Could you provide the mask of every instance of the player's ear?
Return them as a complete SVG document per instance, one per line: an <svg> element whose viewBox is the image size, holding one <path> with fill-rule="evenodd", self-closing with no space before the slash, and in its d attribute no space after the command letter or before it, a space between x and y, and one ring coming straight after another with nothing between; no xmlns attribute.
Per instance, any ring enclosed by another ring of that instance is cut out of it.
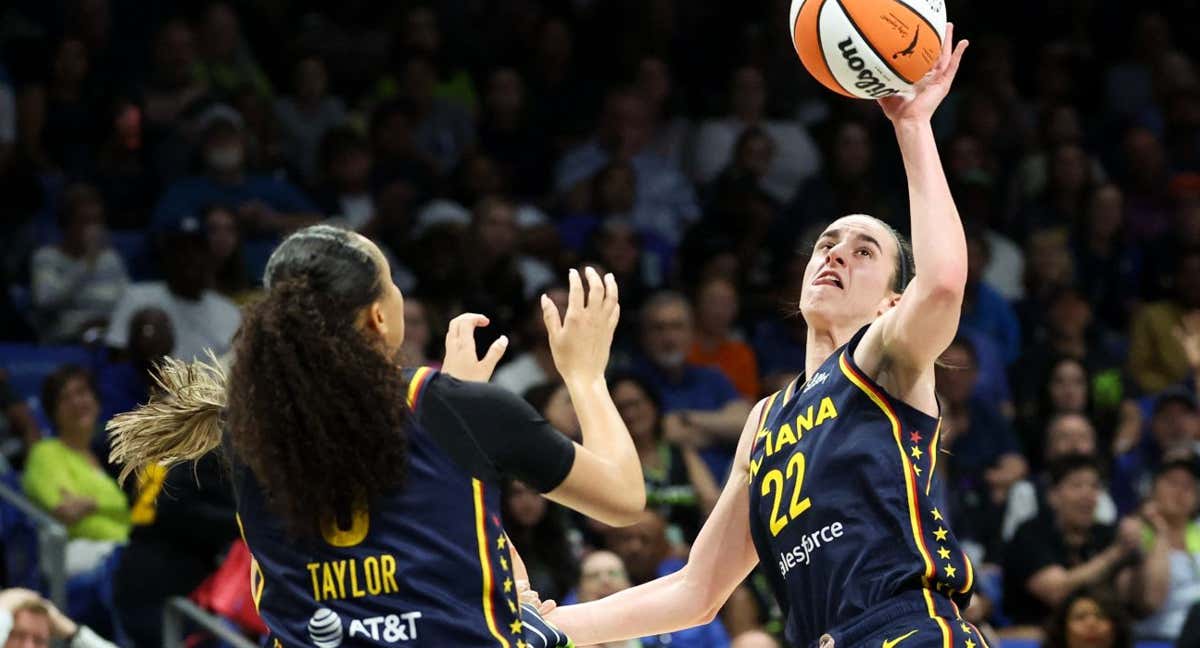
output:
<svg viewBox="0 0 1200 648"><path fill-rule="evenodd" d="M902 297L902 293L898 293L892 292L882 300L877 311L877 316L881 316L886 312L899 304Z"/></svg>
<svg viewBox="0 0 1200 648"><path fill-rule="evenodd" d="M365 307L359 318L360 324L366 331L385 337L388 331L388 324L382 304L378 301L375 301Z"/></svg>

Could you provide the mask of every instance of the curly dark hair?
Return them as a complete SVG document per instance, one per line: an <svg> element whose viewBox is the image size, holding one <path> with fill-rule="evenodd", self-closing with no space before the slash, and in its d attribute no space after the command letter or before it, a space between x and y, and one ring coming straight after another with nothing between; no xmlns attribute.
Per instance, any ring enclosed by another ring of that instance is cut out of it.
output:
<svg viewBox="0 0 1200 648"><path fill-rule="evenodd" d="M222 428L228 429L233 457L248 467L267 496L268 503L290 533L303 536L318 533L323 521L348 517L355 505L368 503L403 484L407 469L407 382L380 342L355 325L361 310L381 297L384 287L380 266L365 240L348 231L328 226L313 226L289 236L271 256L265 274L266 298L247 308L234 343L234 360L227 379L219 367L200 363L167 362L158 374L165 396L114 421L114 457L126 464L125 475L151 463L175 463L196 459L221 445Z"/></svg>
<svg viewBox="0 0 1200 648"><path fill-rule="evenodd" d="M1067 628L1070 612L1075 603L1081 600L1092 600L1099 608L1101 613L1113 626L1113 648L1128 648L1132 646L1130 622L1123 607L1119 604L1109 588L1097 587L1085 587L1076 590L1069 595L1047 620L1045 629L1046 639L1043 648L1068 648Z"/></svg>

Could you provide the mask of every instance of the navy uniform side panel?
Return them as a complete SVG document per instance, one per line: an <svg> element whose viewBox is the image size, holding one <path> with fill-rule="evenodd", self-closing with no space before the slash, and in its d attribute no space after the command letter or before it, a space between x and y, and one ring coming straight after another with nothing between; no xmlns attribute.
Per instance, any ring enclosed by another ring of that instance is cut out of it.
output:
<svg viewBox="0 0 1200 648"><path fill-rule="evenodd" d="M761 560L787 618L786 635L794 645L803 646L831 630L904 593L917 590L928 602L929 617L968 601L974 578L971 566L942 517L939 480L935 479L939 421L889 396L855 366L852 353L865 328L851 342L833 354L803 387L795 384L771 397L751 452L751 533Z"/></svg>
<svg viewBox="0 0 1200 648"><path fill-rule="evenodd" d="M517 646L521 631L507 541L501 525L499 491L493 481L476 479L456 464L418 423L409 428L409 464L407 484L371 510L357 508L349 521L326 521L321 538L300 541L285 535L249 470L236 465L240 515L244 536L254 557L252 584L259 609L277 645L334 648L341 646L457 646L470 647ZM419 412L425 387L438 388L432 372L423 368L412 375L409 402Z"/></svg>

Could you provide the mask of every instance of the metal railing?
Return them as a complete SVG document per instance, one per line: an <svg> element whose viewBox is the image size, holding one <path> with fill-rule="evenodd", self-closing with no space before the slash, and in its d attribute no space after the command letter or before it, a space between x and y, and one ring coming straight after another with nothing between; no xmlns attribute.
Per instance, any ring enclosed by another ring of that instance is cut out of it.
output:
<svg viewBox="0 0 1200 648"><path fill-rule="evenodd" d="M187 621L214 635L223 642L235 648L260 648L257 644L247 639L219 617L204 610L188 599L181 597L173 597L166 602L163 614L163 630L164 648L184 648L185 644Z"/></svg>
<svg viewBox="0 0 1200 648"><path fill-rule="evenodd" d="M37 531L38 543L39 568L46 579L49 592L49 599L61 610L67 610L67 590L66 549L68 538L66 527L32 502L21 493L0 482L0 498L11 504L32 520Z"/></svg>

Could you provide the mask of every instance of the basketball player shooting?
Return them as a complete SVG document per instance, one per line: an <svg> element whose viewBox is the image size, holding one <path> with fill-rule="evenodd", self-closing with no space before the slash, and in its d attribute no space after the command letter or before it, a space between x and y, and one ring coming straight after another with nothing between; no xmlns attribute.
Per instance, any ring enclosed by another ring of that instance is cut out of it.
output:
<svg viewBox="0 0 1200 648"><path fill-rule="evenodd" d="M732 474L717 505L692 548L684 570L594 602L554 609L546 617L582 645L663 634L710 621L755 565L762 561L786 620L786 639L794 646L897 648L986 647L983 638L958 612L970 601L974 572L939 508L942 485L936 476L939 408L935 395L934 364L956 333L967 273L967 252L962 226L942 169L930 120L950 88L968 43L953 47L953 28L948 24L939 56L931 71L908 93L884 97L877 102L893 125L906 172L911 214L912 247L888 224L867 215L846 215L831 223L818 238L805 273L799 308L808 325L805 374L754 407L740 437Z"/></svg>

